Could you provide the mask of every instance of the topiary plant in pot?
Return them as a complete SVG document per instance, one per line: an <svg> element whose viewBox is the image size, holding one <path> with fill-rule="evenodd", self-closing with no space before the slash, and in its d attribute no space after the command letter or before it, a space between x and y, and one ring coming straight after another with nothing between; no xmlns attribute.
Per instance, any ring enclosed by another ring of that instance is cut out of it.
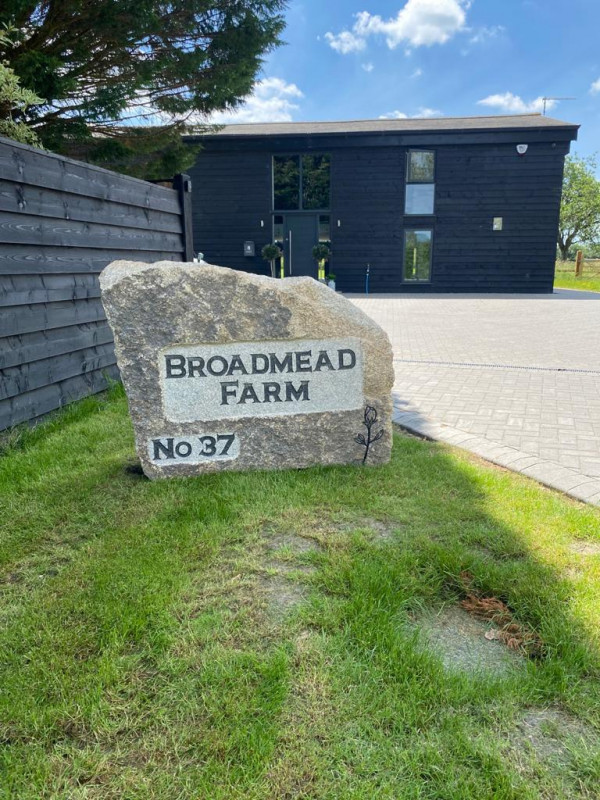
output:
<svg viewBox="0 0 600 800"><path fill-rule="evenodd" d="M322 282L326 282L325 273L325 262L329 260L331 253L330 246L322 242L315 245L312 249L312 257L317 262L318 268L318 279Z"/></svg>
<svg viewBox="0 0 600 800"><path fill-rule="evenodd" d="M275 261L282 257L283 253L277 244L266 244L261 251L261 255L264 260L270 263L271 273L271 277L275 278Z"/></svg>

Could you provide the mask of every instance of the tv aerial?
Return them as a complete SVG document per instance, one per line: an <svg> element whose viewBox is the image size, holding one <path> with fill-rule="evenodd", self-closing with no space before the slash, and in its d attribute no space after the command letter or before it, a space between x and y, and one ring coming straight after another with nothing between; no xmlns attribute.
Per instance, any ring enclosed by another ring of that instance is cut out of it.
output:
<svg viewBox="0 0 600 800"><path fill-rule="evenodd" d="M542 115L546 116L547 102L550 101L556 101L573 100L577 99L574 97L548 97L544 96L542 99L543 103L543 108Z"/></svg>

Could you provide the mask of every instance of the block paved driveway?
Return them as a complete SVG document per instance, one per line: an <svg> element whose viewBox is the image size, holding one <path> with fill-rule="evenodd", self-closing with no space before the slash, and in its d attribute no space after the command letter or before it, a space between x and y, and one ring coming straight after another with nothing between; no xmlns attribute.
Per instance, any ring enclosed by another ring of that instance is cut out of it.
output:
<svg viewBox="0 0 600 800"><path fill-rule="evenodd" d="M559 289L552 295L347 295L351 300L386 329L394 349L396 382L394 389L395 421L412 431L466 448L489 460L529 476L587 502L600 504L600 294Z"/></svg>

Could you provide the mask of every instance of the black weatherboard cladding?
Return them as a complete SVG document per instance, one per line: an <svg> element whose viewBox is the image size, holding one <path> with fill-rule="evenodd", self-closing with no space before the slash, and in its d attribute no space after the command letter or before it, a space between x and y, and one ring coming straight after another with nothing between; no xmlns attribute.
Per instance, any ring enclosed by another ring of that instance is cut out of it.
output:
<svg viewBox="0 0 600 800"><path fill-rule="evenodd" d="M111 333L100 298L98 274L111 261L120 259L140 261L182 260L186 250L180 192L154 185L0 138L0 430L36 418L73 400L106 388L108 378L118 377Z"/></svg>
<svg viewBox="0 0 600 800"><path fill-rule="evenodd" d="M215 264L258 274L270 274L270 265L262 259L260 253L263 245L271 242L272 233L271 212L271 156L265 152L224 152L202 155L196 165L189 171L192 179L193 193L192 213L195 250L204 254L204 259ZM255 256L243 256L244 241L255 241Z"/></svg>
<svg viewBox="0 0 600 800"><path fill-rule="evenodd" d="M551 292L552 288L564 158L577 134L577 126L534 115L520 117L335 123L304 123L228 126L222 133L201 138L204 148L191 172L194 182L194 246L212 263L267 275L268 266L260 257L261 247L272 240L272 155L279 153L331 153L331 270L337 275L337 288L351 292L364 292L366 264L370 264L370 292ZM406 152L421 148L435 151L435 214L423 217L404 215ZM420 284L402 282L404 231L408 229L433 229L432 281ZM256 256L243 256L243 242L249 240L256 243ZM502 231L493 231L493 218L502 217ZM526 155L518 155L516 144L528 144Z"/></svg>

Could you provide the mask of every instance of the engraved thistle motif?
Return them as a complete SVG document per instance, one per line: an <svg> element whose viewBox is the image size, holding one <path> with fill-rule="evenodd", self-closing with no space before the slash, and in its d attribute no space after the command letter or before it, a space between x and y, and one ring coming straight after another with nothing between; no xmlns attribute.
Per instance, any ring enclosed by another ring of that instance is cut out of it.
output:
<svg viewBox="0 0 600 800"><path fill-rule="evenodd" d="M373 406L365 406L363 425L367 428L367 437L359 433L354 440L356 443L361 445L366 449L362 460L362 464L366 463L370 448L372 444L382 438L384 431L383 427L376 434L372 436L372 429L378 418L378 412Z"/></svg>

